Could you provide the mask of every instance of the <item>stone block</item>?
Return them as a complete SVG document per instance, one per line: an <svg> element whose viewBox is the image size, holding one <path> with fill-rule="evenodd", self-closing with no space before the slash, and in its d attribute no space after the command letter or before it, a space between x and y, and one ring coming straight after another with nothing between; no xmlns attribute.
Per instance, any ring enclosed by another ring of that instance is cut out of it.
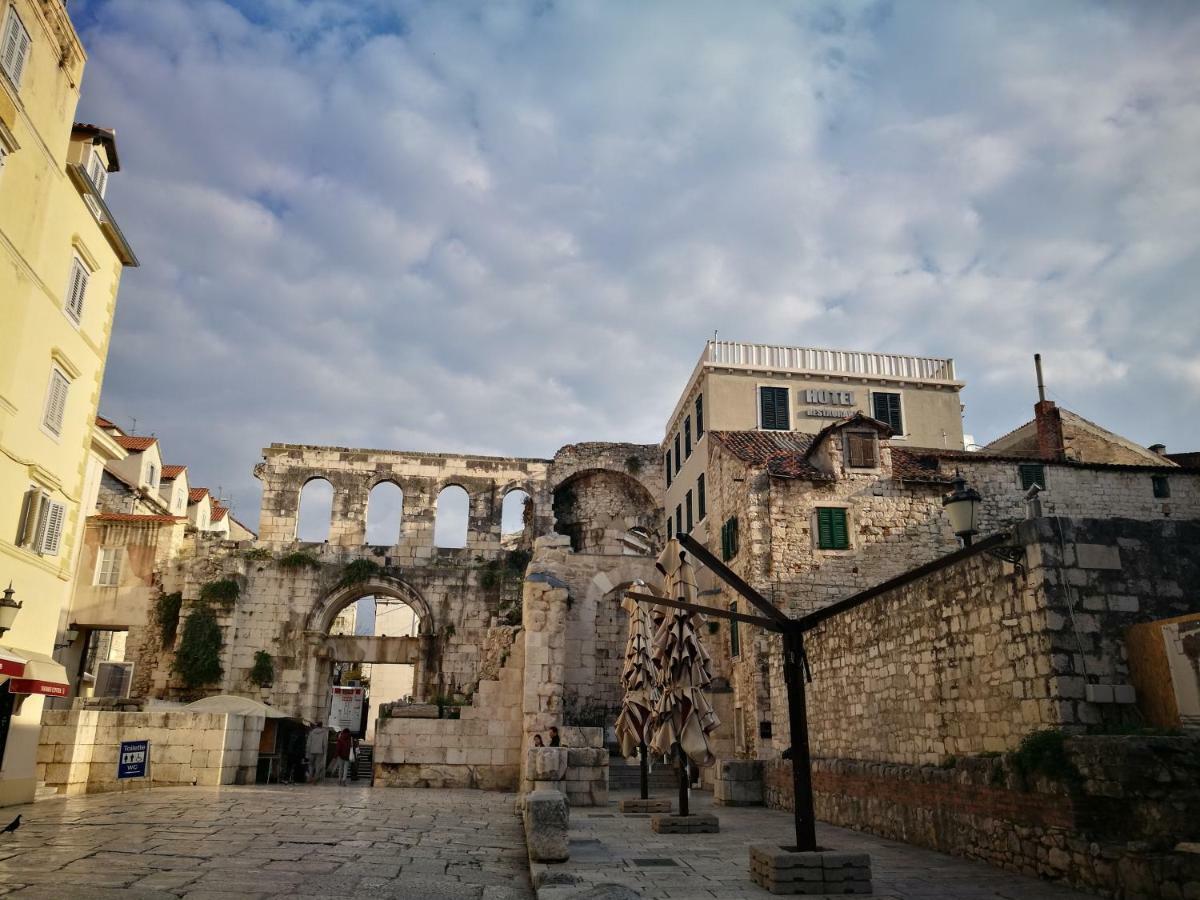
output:
<svg viewBox="0 0 1200 900"><path fill-rule="evenodd" d="M665 799L657 799L653 798L645 799L635 798L637 799L623 799L619 801L618 808L620 812L628 814L643 814L670 813L672 809L672 801Z"/></svg>
<svg viewBox="0 0 1200 900"><path fill-rule="evenodd" d="M870 894L872 890L870 876L870 857L866 854L844 853L822 850L810 852L795 852L776 845L757 845L750 848L750 874L753 881L773 894L799 895L846 894Z"/></svg>
<svg viewBox="0 0 1200 900"><path fill-rule="evenodd" d="M526 777L534 781L558 781L563 779L566 775L568 763L568 749L564 747L545 747L541 748L531 747L526 752Z"/></svg>
<svg viewBox="0 0 1200 900"><path fill-rule="evenodd" d="M1106 684L1090 684L1086 686L1086 700L1092 703L1107 704L1114 703L1113 686Z"/></svg>
<svg viewBox="0 0 1200 900"><path fill-rule="evenodd" d="M1136 688L1132 685L1121 684L1112 686L1113 694L1113 702L1120 704L1131 704L1136 703Z"/></svg>
<svg viewBox="0 0 1200 900"><path fill-rule="evenodd" d="M719 820L717 816L710 814L699 814L684 816L669 814L659 814L651 816L651 828L655 833L664 834L719 833Z"/></svg>
<svg viewBox="0 0 1200 900"><path fill-rule="evenodd" d="M1110 545L1078 543L1075 547L1078 567L1084 569L1120 570L1122 568L1119 547Z"/></svg>
<svg viewBox="0 0 1200 900"><path fill-rule="evenodd" d="M546 790L536 790L526 795L523 813L527 848L531 860L537 862L562 862L569 858L568 830L569 822L569 808L565 797L560 791Z"/></svg>

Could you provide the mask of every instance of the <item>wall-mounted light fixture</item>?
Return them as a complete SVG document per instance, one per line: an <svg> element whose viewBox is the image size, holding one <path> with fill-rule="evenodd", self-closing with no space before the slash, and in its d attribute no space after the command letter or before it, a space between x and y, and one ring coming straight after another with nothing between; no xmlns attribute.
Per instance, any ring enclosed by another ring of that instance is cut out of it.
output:
<svg viewBox="0 0 1200 900"><path fill-rule="evenodd" d="M10 581L9 587L3 592L3 596L0 600L0 637L13 627L17 612L22 608L23 603L13 599L14 590Z"/></svg>

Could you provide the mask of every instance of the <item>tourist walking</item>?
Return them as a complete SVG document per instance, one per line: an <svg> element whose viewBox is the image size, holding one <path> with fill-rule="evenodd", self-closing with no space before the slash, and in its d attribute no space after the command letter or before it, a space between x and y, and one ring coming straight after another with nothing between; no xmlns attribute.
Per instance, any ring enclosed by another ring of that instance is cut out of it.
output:
<svg viewBox="0 0 1200 900"><path fill-rule="evenodd" d="M338 736L335 749L337 772L340 786L347 786L353 750L353 738L348 728L343 728Z"/></svg>
<svg viewBox="0 0 1200 900"><path fill-rule="evenodd" d="M308 735L307 750L309 761L309 780L313 783L322 782L326 774L328 753L328 730L319 721L311 730Z"/></svg>

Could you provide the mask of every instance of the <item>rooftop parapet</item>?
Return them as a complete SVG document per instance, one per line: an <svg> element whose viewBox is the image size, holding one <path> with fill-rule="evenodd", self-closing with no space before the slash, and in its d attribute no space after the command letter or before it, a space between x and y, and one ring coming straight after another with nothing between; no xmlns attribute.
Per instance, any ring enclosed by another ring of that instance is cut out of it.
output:
<svg viewBox="0 0 1200 900"><path fill-rule="evenodd" d="M897 354L837 350L709 340L706 345L699 364L770 371L779 371L929 382L956 383L953 359L912 356Z"/></svg>

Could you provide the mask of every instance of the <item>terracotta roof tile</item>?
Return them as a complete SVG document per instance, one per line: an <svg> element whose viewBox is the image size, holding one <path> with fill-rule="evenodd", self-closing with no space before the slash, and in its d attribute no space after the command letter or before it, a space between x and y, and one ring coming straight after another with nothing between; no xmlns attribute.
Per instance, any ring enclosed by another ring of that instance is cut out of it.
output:
<svg viewBox="0 0 1200 900"><path fill-rule="evenodd" d="M905 481L947 484L953 480L953 474L939 471L937 452L918 449L899 448L892 445L891 454L893 477Z"/></svg>
<svg viewBox="0 0 1200 900"><path fill-rule="evenodd" d="M228 509L224 507L214 503L210 518L210 522L218 522L223 520L228 513Z"/></svg>
<svg viewBox="0 0 1200 900"><path fill-rule="evenodd" d="M98 427L105 428L116 428L117 426L110 420L101 416L97 415L95 419L95 423Z"/></svg>
<svg viewBox="0 0 1200 900"><path fill-rule="evenodd" d="M125 449L133 451L143 451L154 445L158 440L153 437L126 435L122 434L114 437L114 439L119 445Z"/></svg>
<svg viewBox="0 0 1200 900"><path fill-rule="evenodd" d="M134 523L172 523L184 521L183 517L166 515L119 513L106 512L90 516L90 519L98 521Z"/></svg>
<svg viewBox="0 0 1200 900"><path fill-rule="evenodd" d="M209 492L206 487L197 487L189 489L189 503L196 503L202 501Z"/></svg>
<svg viewBox="0 0 1200 900"><path fill-rule="evenodd" d="M164 464L162 469L161 476L161 480L172 480L176 478L186 470L186 465L168 465Z"/></svg>
<svg viewBox="0 0 1200 900"><path fill-rule="evenodd" d="M782 431L709 431L709 435L740 460L754 466L764 466L770 474L780 477L809 479L827 481L830 477L807 462L805 455L814 440L814 436L806 433Z"/></svg>

